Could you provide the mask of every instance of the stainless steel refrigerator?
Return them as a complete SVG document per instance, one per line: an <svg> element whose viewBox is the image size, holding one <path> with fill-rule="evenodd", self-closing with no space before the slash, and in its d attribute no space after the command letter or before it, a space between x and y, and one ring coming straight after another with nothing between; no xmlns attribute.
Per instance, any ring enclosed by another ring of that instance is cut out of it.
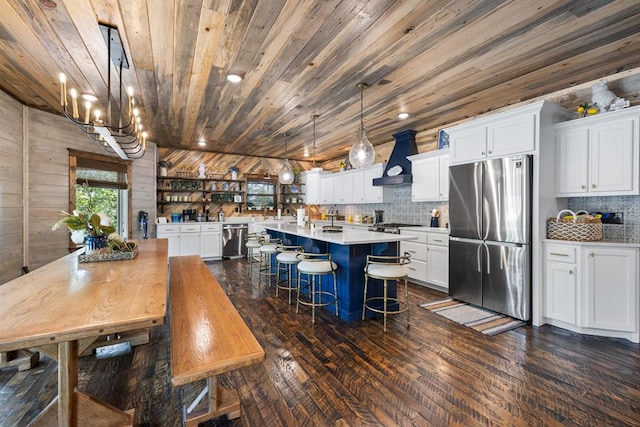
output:
<svg viewBox="0 0 640 427"><path fill-rule="evenodd" d="M449 295L454 298L523 320L530 320L531 278L531 204L532 156L520 155L450 167L449 220L450 224Z"/></svg>

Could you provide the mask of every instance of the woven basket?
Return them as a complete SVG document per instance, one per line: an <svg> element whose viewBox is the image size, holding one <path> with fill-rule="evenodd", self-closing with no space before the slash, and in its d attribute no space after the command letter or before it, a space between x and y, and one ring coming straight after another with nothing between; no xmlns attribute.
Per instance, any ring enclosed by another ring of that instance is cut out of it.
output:
<svg viewBox="0 0 640 427"><path fill-rule="evenodd" d="M556 218L549 218L547 226L547 239L575 241L585 241L585 242L602 240L602 233L603 227L600 219L594 219L577 221L577 214L585 211L579 211L576 213L570 210L562 210L557 214ZM562 214L566 212L572 215L574 219L561 219Z"/></svg>
<svg viewBox="0 0 640 427"><path fill-rule="evenodd" d="M129 252L119 251L114 251L110 253L106 254L82 254L78 255L78 262L82 263L97 262L113 261L126 260L132 259L136 257L138 252L138 248L136 244L135 250Z"/></svg>

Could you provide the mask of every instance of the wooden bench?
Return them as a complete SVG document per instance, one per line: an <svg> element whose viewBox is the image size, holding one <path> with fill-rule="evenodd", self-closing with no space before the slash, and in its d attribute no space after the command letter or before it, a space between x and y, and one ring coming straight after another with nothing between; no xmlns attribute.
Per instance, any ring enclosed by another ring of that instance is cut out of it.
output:
<svg viewBox="0 0 640 427"><path fill-rule="evenodd" d="M217 281L199 256L181 256L169 258L170 275L171 360L172 386L182 386L198 380L206 379L206 387L189 407L183 406L183 421L188 426L195 426L199 423L225 414L231 419L240 417L240 401L236 391L223 388L217 384L217 375L261 362L265 359L264 351ZM192 412L208 392L208 409Z"/></svg>

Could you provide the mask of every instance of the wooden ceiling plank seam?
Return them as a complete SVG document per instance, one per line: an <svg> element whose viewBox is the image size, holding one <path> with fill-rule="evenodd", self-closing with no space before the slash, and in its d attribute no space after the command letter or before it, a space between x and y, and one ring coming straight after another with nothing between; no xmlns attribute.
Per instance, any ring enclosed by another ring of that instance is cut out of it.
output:
<svg viewBox="0 0 640 427"><path fill-rule="evenodd" d="M171 135L179 137L177 142L181 143L182 137L181 127L184 121L185 111L187 105L188 91L192 77L195 51L198 34L197 30L202 8L202 0L175 0L175 17L173 67L173 86L170 111Z"/></svg>
<svg viewBox="0 0 640 427"><path fill-rule="evenodd" d="M238 118L243 117L249 112L244 113L240 110L239 114L235 115L234 118ZM288 64L280 64L280 68L275 68L275 70L277 70L275 74L279 75L280 73L279 69L284 69L283 67ZM234 126L242 128L242 123L238 120L236 120L236 125ZM269 84L265 85L263 81L262 83L261 88L267 86L273 82L265 82ZM291 50L295 51L299 51L300 50L296 47L292 47ZM263 94L261 93L257 96L254 98L257 99L261 98ZM263 135L262 138L266 138L268 139L273 137ZM377 12L381 14L384 11L377 10ZM274 74L273 71L274 69L273 66L270 74ZM252 136L253 138L257 138L259 136L253 135ZM281 129L279 133L281 133L285 130ZM285 123L288 122L284 120L281 122ZM375 21L371 18L371 22ZM288 49L285 48L285 53ZM254 105L253 104L252 108L256 106ZM291 38L287 39L291 41Z"/></svg>
<svg viewBox="0 0 640 427"><path fill-rule="evenodd" d="M55 103L48 105L48 110L60 114L59 82L58 75L61 67L57 64L63 63L68 56L67 52L60 49L54 31L44 15L40 13L37 5L29 5L22 3L13 7L3 0L0 9L4 27L13 37L26 53L33 58L38 58L29 62L35 62L44 70L57 70L53 72L44 72L40 84L46 87L55 88L52 92L58 92ZM69 74L76 77L81 75L78 70L71 67ZM36 27L32 26L32 22L37 22Z"/></svg>
<svg viewBox="0 0 640 427"><path fill-rule="evenodd" d="M233 51L239 47L244 33L244 26L248 25L254 10L257 4L257 0L246 1L234 0L229 4L229 12L225 18L224 25L225 29L220 44L220 48L216 51L213 64L214 68L211 72L205 95L205 99L215 99L216 103L213 107L200 110L197 121L204 123L205 129L212 129L204 135L208 141L217 141L217 137L211 133L217 131L219 111L226 110L233 99L235 93L238 89L236 85L229 84L225 77L228 72L241 72L244 70L232 70L231 66L234 56Z"/></svg>
<svg viewBox="0 0 640 427"><path fill-rule="evenodd" d="M170 102L172 97L173 85L173 57L174 47L173 43L174 21L174 5L173 0L165 3L165 7L149 7L147 2L149 29L151 48L157 87L155 89L157 93L158 103L158 116L160 119L154 126L151 131L155 135L158 142L170 144L172 136L170 134Z"/></svg>
<svg viewBox="0 0 640 427"><path fill-rule="evenodd" d="M204 98L205 89L208 82L212 68L213 58L222 34L224 18L220 12L215 11L208 9L203 9L200 16L199 31L201 34L197 37L194 58L193 72L188 91L187 101L181 145L188 147L194 143L196 139L194 135L197 123L198 112L201 108Z"/></svg>
<svg viewBox="0 0 640 427"><path fill-rule="evenodd" d="M60 95L54 96L51 91L44 83L48 81L49 77L47 72L41 67L39 63L32 61L32 57L26 52L22 50L22 46L16 43L8 43L4 41L0 41L0 65L5 69L0 75L4 77L0 80L0 85L4 91L10 94L15 98L25 100L25 105L41 109L45 109L50 112L55 114L59 114L58 109L52 109L52 105L60 105ZM20 62L16 62L13 58L20 58Z"/></svg>
<svg viewBox="0 0 640 427"><path fill-rule="evenodd" d="M120 13L122 17L123 36L127 43L132 57L130 61L134 64L135 89L134 96L144 108L144 114L143 118L150 130L149 135L152 139L154 135L154 128L151 118L158 115L158 102L157 83L154 71L154 64L150 29L147 9L148 5L146 0L120 0Z"/></svg>

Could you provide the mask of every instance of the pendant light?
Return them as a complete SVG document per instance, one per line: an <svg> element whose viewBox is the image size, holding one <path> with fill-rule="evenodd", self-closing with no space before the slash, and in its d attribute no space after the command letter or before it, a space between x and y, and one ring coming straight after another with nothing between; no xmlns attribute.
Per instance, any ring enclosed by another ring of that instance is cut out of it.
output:
<svg viewBox="0 0 640 427"><path fill-rule="evenodd" d="M313 121L313 136L312 153L313 157L312 168L316 169L316 119L320 116L316 114L312 114L311 117Z"/></svg>
<svg viewBox="0 0 640 427"><path fill-rule="evenodd" d="M375 149L368 139L364 128L363 119L363 90L368 86L364 83L360 83L357 85L360 89L360 127L358 140L354 143L349 152L349 161L353 168L365 168L372 165L375 159Z"/></svg>
<svg viewBox="0 0 640 427"><path fill-rule="evenodd" d="M287 140L288 134L284 134L285 140L285 160L284 158L283 166L280 171L278 175L280 184L292 184L294 180L294 174L288 160L287 145Z"/></svg>

